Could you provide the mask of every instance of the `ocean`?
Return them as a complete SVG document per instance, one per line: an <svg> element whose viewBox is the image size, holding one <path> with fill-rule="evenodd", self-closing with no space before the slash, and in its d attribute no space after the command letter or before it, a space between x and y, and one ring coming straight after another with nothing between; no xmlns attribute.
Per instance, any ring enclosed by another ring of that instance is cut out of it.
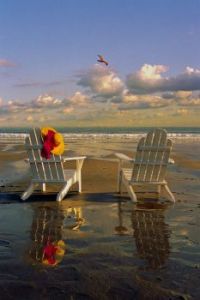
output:
<svg viewBox="0 0 200 300"><path fill-rule="evenodd" d="M65 141L69 141L69 139L103 139L120 138L124 139L139 138L152 129L153 128L147 127L55 127L55 129L63 134ZM26 136L30 129L31 128L25 127L15 127L11 128L1 127L0 130L0 142L5 143L9 142L10 143L23 143ZM185 140L193 140L200 141L200 127L166 127L167 132L169 137L176 140L184 139Z"/></svg>

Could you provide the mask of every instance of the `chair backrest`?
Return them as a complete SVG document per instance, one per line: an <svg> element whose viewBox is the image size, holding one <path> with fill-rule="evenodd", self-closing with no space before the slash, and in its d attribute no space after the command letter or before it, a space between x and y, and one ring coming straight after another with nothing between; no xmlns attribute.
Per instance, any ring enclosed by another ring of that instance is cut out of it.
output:
<svg viewBox="0 0 200 300"><path fill-rule="evenodd" d="M25 147L27 151L29 161L32 173L32 181L35 182L39 182L43 183L48 182L64 182L64 176L63 165L61 160L61 156L56 156L52 154L50 159L45 159L45 158L41 156L41 150L43 146L43 142L41 134L41 130L38 128L33 128L35 129L31 129L29 135L26 137L25 142Z"/></svg>
<svg viewBox="0 0 200 300"><path fill-rule="evenodd" d="M132 181L137 182L137 181L146 182L159 182L163 181L165 175L170 153L172 146L172 141L169 139L167 139L167 134L166 130L162 129L154 129L148 133L146 137L141 138L138 144L135 159L132 176Z"/></svg>

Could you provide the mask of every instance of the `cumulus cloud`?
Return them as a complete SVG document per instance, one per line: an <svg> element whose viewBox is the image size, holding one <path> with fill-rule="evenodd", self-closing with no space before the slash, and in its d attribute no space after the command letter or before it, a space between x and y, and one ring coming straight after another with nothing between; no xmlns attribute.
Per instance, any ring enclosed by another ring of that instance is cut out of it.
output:
<svg viewBox="0 0 200 300"><path fill-rule="evenodd" d="M89 97L78 91L70 98L70 102L75 105L87 105L89 100Z"/></svg>
<svg viewBox="0 0 200 300"><path fill-rule="evenodd" d="M143 119L146 123L146 118L149 108L151 112L147 119L163 118L163 112L166 112L166 107L170 106L169 111L171 115L184 118L189 117L199 111L196 108L200 107L200 95L198 95L200 88L200 70L189 67L186 68L184 72L173 77L167 77L165 73L169 69L163 65L151 65L145 64L139 71L131 74L127 78L127 87L115 72L111 69L96 65L84 73L79 74L77 85L85 90L77 91L66 98L60 98L47 94L43 94L32 100L24 102L17 100L11 100L6 102L0 97L0 110L1 124L12 121L21 124L24 122L36 122L40 123L49 122L57 122L64 125L66 121L95 121L108 119L110 125L111 119L116 117L123 118L135 116L138 122Z"/></svg>
<svg viewBox="0 0 200 300"><path fill-rule="evenodd" d="M200 106L200 97L190 97L192 98L188 98L180 99L178 100L177 103L182 106L189 106L187 107L191 106L189 107L196 106Z"/></svg>
<svg viewBox="0 0 200 300"><path fill-rule="evenodd" d="M144 64L140 70L137 73L138 78L140 78L142 80L149 80L153 82L154 81L162 79L161 74L167 71L168 69L168 67L163 65L154 65Z"/></svg>
<svg viewBox="0 0 200 300"><path fill-rule="evenodd" d="M21 111L25 109L27 105L28 104L25 104L19 101L15 100L12 100L8 101L8 103L4 103L0 104L1 110L0 108L0 112L3 114L4 113L11 113Z"/></svg>
<svg viewBox="0 0 200 300"><path fill-rule="evenodd" d="M179 91L174 93L174 98L177 104L183 106L200 106L200 96L195 95L193 92L189 91Z"/></svg>
<svg viewBox="0 0 200 300"><path fill-rule="evenodd" d="M79 79L77 83L79 85L84 88L85 88L95 96L94 99L102 101L105 100L105 101L109 99L112 100L112 98L118 97L122 94L124 87L124 85L121 79L111 70L107 68L97 65L95 65L95 66L84 73L79 75Z"/></svg>
<svg viewBox="0 0 200 300"><path fill-rule="evenodd" d="M145 63L139 71L128 75L126 81L127 86L130 92L137 94L143 94L161 92L180 91L178 90L187 91L194 91L200 89L200 70L191 68L192 67L186 67L185 71L177 76L171 77L163 77L162 74L166 72L168 68L163 65L156 65L152 66Z"/></svg>
<svg viewBox="0 0 200 300"><path fill-rule="evenodd" d="M183 99L188 98L192 96L192 92L190 91L177 91L175 94L175 98L178 99Z"/></svg>
<svg viewBox="0 0 200 300"><path fill-rule="evenodd" d="M161 96L155 95L134 95L129 93L125 93L123 97L123 103L118 107L123 110L123 109L127 110L128 109L135 109L154 108L158 108L167 106L171 104L171 101L168 101Z"/></svg>
<svg viewBox="0 0 200 300"><path fill-rule="evenodd" d="M33 102L32 101L33 106L40 107L54 107L60 105L62 102L63 101L59 99L54 97L47 94L46 94L38 96Z"/></svg>

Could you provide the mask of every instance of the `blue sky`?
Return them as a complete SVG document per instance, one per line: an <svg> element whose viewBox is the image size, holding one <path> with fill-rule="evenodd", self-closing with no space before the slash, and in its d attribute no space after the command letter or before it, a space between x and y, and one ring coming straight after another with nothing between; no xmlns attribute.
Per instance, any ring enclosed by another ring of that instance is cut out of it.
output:
<svg viewBox="0 0 200 300"><path fill-rule="evenodd" d="M60 124L99 125L117 125L120 121L125 125L128 117L130 127L134 124L130 119L138 117L138 126L145 125L158 125L166 117L166 125L200 125L197 120L200 104L199 88L200 78L199 48L200 44L200 0L63 0L18 0L1 0L0 5L0 126L4 126L11 119L15 125L29 121L32 126L39 115L40 123L51 122L60 122ZM97 61L97 54L103 54L109 63L108 68ZM142 122L143 115L151 117L153 112L154 118L147 123L146 116ZM167 118L165 110L172 112Z"/></svg>

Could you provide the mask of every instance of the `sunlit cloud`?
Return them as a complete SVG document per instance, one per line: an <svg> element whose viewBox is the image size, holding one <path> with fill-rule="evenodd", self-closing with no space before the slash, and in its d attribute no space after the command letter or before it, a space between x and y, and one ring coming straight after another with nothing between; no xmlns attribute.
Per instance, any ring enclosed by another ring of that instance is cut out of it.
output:
<svg viewBox="0 0 200 300"><path fill-rule="evenodd" d="M191 107L198 106L200 106L200 97L190 97L192 98L179 99L178 102L179 105Z"/></svg>
<svg viewBox="0 0 200 300"><path fill-rule="evenodd" d="M191 68L187 66L184 72L174 77L164 77L160 74L167 72L167 67L162 65L155 65L153 66L145 64L138 72L136 72L128 75L126 81L127 87L130 92L137 94L144 94L161 92L180 91L178 90L187 91L194 91L200 89L200 70Z"/></svg>
<svg viewBox="0 0 200 300"><path fill-rule="evenodd" d="M192 92L190 91L177 91L174 95L176 99L184 99L188 98L192 96Z"/></svg>
<svg viewBox="0 0 200 300"><path fill-rule="evenodd" d="M142 80L147 80L154 81L162 79L161 74L166 72L168 69L168 67L163 65L154 65L144 64L140 70L137 73L138 78L140 78Z"/></svg>
<svg viewBox="0 0 200 300"><path fill-rule="evenodd" d="M89 101L89 97L78 91L70 98L70 102L75 105L87 105Z"/></svg>
<svg viewBox="0 0 200 300"><path fill-rule="evenodd" d="M174 120L184 120L188 125L191 120L197 123L196 117L200 106L200 74L200 70L189 67L186 68L184 72L173 77L166 76L169 67L162 65L153 65L145 64L136 72L129 75L125 84L116 72L106 67L95 65L88 70L78 75L76 90L72 94L67 96L55 93L55 97L50 93L39 94L36 98L28 101L23 101L16 99L11 99L6 101L0 97L0 118L1 125L7 125L8 123L25 125L26 123L31 125L36 123L41 124L49 123L64 124L69 121L71 124L94 124L98 125L107 124L117 124L134 125L134 119L138 124L150 124L158 119L161 124L163 120L167 125ZM191 87L186 89L189 85Z"/></svg>
<svg viewBox="0 0 200 300"><path fill-rule="evenodd" d="M73 112L74 111L74 107L70 106L63 109L63 111L64 114L69 114Z"/></svg>
<svg viewBox="0 0 200 300"><path fill-rule="evenodd" d="M112 102L112 98L119 97L122 93L124 88L124 84L122 80L118 77L116 73L109 69L98 65L94 65L94 67L83 73L78 75L79 79L77 83L77 84L84 88L86 88L89 92L93 94L95 100L98 101L107 101L109 98Z"/></svg>
<svg viewBox="0 0 200 300"><path fill-rule="evenodd" d="M59 105L63 102L59 99L54 97L47 94L43 94L45 95L41 95L36 98L32 103L33 106L40 107L54 107Z"/></svg>
<svg viewBox="0 0 200 300"><path fill-rule="evenodd" d="M168 100L164 99L162 96L158 95L136 95L126 92L123 96L123 101L121 105L118 107L121 109L131 109L135 108L135 109L154 108L158 108L168 106L172 103L172 99Z"/></svg>

